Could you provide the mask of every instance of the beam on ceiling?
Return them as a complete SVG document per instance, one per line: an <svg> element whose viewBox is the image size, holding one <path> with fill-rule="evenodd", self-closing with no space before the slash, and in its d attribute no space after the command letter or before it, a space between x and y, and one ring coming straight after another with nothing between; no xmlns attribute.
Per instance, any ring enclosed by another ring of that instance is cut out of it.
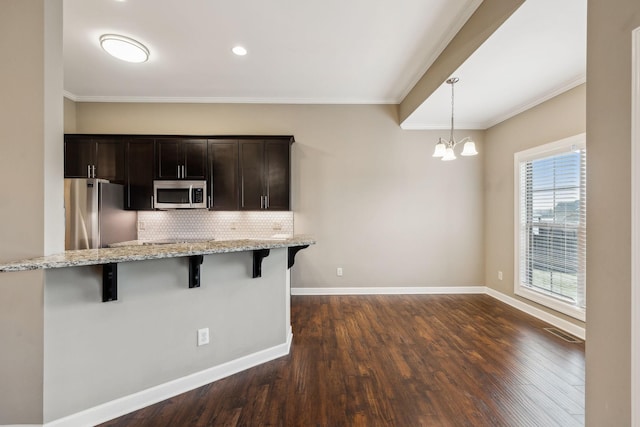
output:
<svg viewBox="0 0 640 427"><path fill-rule="evenodd" d="M483 44L526 0L484 0L425 73L400 103L398 109L400 125L439 87L472 55L475 50Z"/></svg>

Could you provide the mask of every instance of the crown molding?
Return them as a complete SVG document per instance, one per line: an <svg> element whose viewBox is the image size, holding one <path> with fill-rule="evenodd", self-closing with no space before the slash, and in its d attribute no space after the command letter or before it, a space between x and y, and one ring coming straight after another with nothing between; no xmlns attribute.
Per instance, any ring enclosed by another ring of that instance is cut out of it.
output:
<svg viewBox="0 0 640 427"><path fill-rule="evenodd" d="M488 121L483 124L483 129L487 129L534 107L563 93L576 87L586 82L586 74L582 74L579 76L566 82L560 86L547 92L542 94L533 100L525 104L520 105L519 107L515 107L508 112Z"/></svg>
<svg viewBox="0 0 640 427"><path fill-rule="evenodd" d="M249 98L227 97L174 97L152 96L113 96L77 95L65 90L63 96L75 102L119 103L180 103L225 104L289 104L312 105L395 105L398 101L391 99L367 99L345 98L328 99L308 98Z"/></svg>
<svg viewBox="0 0 640 427"><path fill-rule="evenodd" d="M401 129L406 130L450 130L450 123L444 123L422 124L404 124L404 123L400 125ZM455 130L485 130L484 123L476 122L465 122L467 123L456 124Z"/></svg>
<svg viewBox="0 0 640 427"><path fill-rule="evenodd" d="M74 94L68 91L64 90L63 92L63 96L66 98L70 99L71 101L78 102L78 97Z"/></svg>

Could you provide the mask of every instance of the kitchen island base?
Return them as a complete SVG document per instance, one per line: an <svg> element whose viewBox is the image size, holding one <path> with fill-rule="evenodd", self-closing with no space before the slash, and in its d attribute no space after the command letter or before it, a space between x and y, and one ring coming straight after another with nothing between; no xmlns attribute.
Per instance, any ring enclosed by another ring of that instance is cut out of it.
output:
<svg viewBox="0 0 640 427"><path fill-rule="evenodd" d="M200 287L189 289L189 257L179 257L120 263L118 267L118 299L107 304L101 303L102 279L99 265L45 270L46 280L44 300L44 422L55 426L96 424L200 386L272 359L288 354L291 338L290 315L290 288L287 248L272 248L262 263L261 277L253 279L253 260L244 251L204 255L200 271ZM201 328L210 328L210 344L197 347L197 331Z"/></svg>

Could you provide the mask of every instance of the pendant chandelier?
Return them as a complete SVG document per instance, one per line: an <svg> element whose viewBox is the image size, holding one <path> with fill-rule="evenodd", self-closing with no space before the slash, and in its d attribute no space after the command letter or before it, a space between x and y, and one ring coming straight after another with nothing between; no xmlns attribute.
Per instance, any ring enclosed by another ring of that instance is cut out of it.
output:
<svg viewBox="0 0 640 427"><path fill-rule="evenodd" d="M461 153L462 156L473 156L478 154L474 142L470 137L466 137L459 141L456 141L454 137L454 86L460 79L456 77L452 77L445 81L446 83L451 85L451 127L449 141L442 139L441 137L435 147L433 157L437 157L444 161L456 160L454 149L457 145L464 143L463 150Z"/></svg>

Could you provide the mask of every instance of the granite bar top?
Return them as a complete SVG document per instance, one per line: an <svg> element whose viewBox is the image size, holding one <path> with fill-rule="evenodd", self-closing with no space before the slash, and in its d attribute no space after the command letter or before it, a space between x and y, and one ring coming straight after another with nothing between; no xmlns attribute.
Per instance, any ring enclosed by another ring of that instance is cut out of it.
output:
<svg viewBox="0 0 640 427"><path fill-rule="evenodd" d="M66 251L60 254L5 263L0 263L0 272L20 271L104 264L155 259L182 257L186 256L249 251L261 249L270 249L309 245L317 243L312 237L299 235L284 239L247 239L198 242L151 244L139 241L125 242L114 247L109 248Z"/></svg>

